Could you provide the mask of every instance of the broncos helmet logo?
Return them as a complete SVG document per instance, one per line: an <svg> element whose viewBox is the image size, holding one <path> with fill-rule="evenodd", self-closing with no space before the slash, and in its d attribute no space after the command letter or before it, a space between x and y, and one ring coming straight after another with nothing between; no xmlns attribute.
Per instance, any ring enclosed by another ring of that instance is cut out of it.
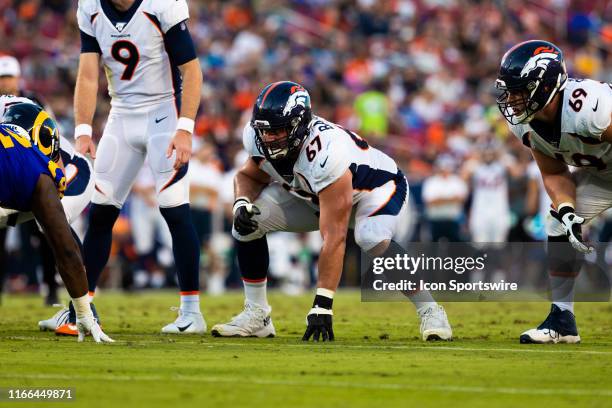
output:
<svg viewBox="0 0 612 408"><path fill-rule="evenodd" d="M551 61L555 61L559 59L559 55L555 53L543 52L535 55L530 58L521 71L521 77L525 77L529 75L533 71L541 67L544 73L548 66Z"/></svg>
<svg viewBox="0 0 612 408"><path fill-rule="evenodd" d="M306 108L310 106L310 98L308 92L302 88L294 91L289 97L287 101L283 110L283 115L289 115L296 106L302 106Z"/></svg>

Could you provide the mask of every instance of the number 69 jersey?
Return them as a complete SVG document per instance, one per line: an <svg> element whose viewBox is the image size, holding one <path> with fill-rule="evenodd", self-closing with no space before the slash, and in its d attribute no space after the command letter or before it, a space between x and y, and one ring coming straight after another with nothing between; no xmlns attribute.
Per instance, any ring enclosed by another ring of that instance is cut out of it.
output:
<svg viewBox="0 0 612 408"><path fill-rule="evenodd" d="M263 171L270 175L273 181L281 183L285 189L297 197L307 201L311 207L318 209L318 194L324 189L350 170L353 177L353 206L359 204L358 216L397 215L403 206L407 193L407 182L394 160L381 151L369 146L367 142L352 132L319 117L314 116L309 126L309 133L304 142L298 158L293 167L292 177L285 178L263 155L256 147L254 129L247 123L243 133L243 142L245 149Z"/></svg>
<svg viewBox="0 0 612 408"><path fill-rule="evenodd" d="M554 125L544 124L535 119L528 124L510 125L511 131L527 146L535 149L549 156L560 160L573 167L582 167L587 171L601 178L612 179L612 144L602 141L600 136L611 125L612 101L612 85L591 80L569 79L567 85L562 94L561 104Z"/></svg>
<svg viewBox="0 0 612 408"><path fill-rule="evenodd" d="M102 59L113 107L132 110L152 105L175 100L180 93L181 84L179 66L195 57L190 36L185 42L180 35L189 35L185 21L189 18L188 7L185 0L136 0L126 12L120 12L114 8L109 0L79 0L77 15L79 28L81 32L82 52L98 52ZM169 37L175 32L178 37Z"/></svg>

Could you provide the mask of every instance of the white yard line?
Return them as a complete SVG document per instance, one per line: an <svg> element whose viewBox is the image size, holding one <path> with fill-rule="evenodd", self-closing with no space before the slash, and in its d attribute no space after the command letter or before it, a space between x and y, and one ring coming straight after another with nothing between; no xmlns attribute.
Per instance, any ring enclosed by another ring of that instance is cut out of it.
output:
<svg viewBox="0 0 612 408"><path fill-rule="evenodd" d="M435 344L428 346L389 344L385 345L350 345L339 343L322 343L321 346L328 348L341 348L379 350L395 349L400 350L432 350L467 352L499 352L522 353L544 353L563 354L568 353L598 355L612 355L612 351L568 349L563 346L545 345L525 345L515 348L487 348L452 346L446 346ZM204 342L179 339L174 341L175 337L161 338L157 340L139 340L136 335L130 335L131 339L115 338L116 342L113 346L131 345L170 344L180 344L199 345L210 348L217 347L265 347L276 348L280 347L309 348L318 347L310 343L280 343L274 340L264 339L244 339L243 341L229 342L215 339L207 336L203 338ZM30 336L8 336L4 339L11 340L44 341L58 341L51 334L49 338ZM550 347L558 347L555 351ZM189 336L196 339L196 336ZM90 337L87 341L91 341Z"/></svg>
<svg viewBox="0 0 612 408"><path fill-rule="evenodd" d="M332 381L282 380L255 378L248 378L248 384L284 386L348 388L384 390L406 390L432 392L446 392L488 394L533 395L553 395L607 397L612 396L612 390L606 389L541 388L494 387L474 386L440 386L394 383L363 383ZM25 379L36 380L95 381L157 381L161 382L174 381L204 383L225 383L234 384L245 381L245 376L209 377L183 376L156 376L152 375L138 376L114 375L80 375L58 374L29 374L23 375L0 373L0 379L21 380Z"/></svg>

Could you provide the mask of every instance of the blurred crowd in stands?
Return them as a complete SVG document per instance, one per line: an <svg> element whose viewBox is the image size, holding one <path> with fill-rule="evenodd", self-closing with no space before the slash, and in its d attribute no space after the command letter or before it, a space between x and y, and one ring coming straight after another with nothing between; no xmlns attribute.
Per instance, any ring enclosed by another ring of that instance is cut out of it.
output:
<svg viewBox="0 0 612 408"><path fill-rule="evenodd" d="M612 3L604 0L548 0L528 1L474 0L188 0L191 16L189 23L203 70L204 82L194 141L194 154L190 166L194 218L202 243L202 274L209 293L218 293L238 283L230 236L233 172L245 159L240 138L257 93L266 83L286 79L302 83L312 95L314 113L354 130L396 159L410 180L411 225L407 226L406 240L521 241L544 240L543 219L547 203L529 152L509 131L495 104L494 81L503 53L517 42L535 38L553 41L564 51L570 76L612 82ZM42 96L52 109L64 135L71 139L73 127L72 99L80 49L75 0L0 0L0 53L14 56L20 61L22 74L21 86ZM116 226L113 254L104 285L125 288L160 287L173 283L172 258L165 225L160 219L151 178L145 169L136 184L131 198ZM308 285L315 270L320 238L316 235L277 234L268 238L272 253L271 273L287 291L299 291ZM36 263L31 252L36 244L20 238L17 228L7 238L9 289L37 288ZM95 136L100 137L110 107L105 84L101 84L94 129ZM360 276L349 260L344 283L355 284ZM604 217L589 236L593 240L609 229ZM357 250L351 245L349 255Z"/></svg>

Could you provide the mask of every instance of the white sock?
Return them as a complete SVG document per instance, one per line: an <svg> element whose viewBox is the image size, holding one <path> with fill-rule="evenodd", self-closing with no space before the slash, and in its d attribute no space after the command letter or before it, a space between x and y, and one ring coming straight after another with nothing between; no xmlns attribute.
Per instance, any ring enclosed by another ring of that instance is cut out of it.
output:
<svg viewBox="0 0 612 408"><path fill-rule="evenodd" d="M269 305L267 299L267 278L262 281L258 282L248 282L243 280L244 287L245 297L248 302L256 304L264 308L269 309Z"/></svg>
<svg viewBox="0 0 612 408"><path fill-rule="evenodd" d="M428 290L424 290L413 293L407 296L415 307L419 316L420 316L429 308L437 305L436 301L435 301Z"/></svg>
<svg viewBox="0 0 612 408"><path fill-rule="evenodd" d="M562 310L568 310L572 313L574 313L574 289L575 277L550 276L551 294L553 303Z"/></svg>
<svg viewBox="0 0 612 408"><path fill-rule="evenodd" d="M180 294L180 308L183 312L194 313L200 313L200 305L199 294L194 294L184 295Z"/></svg>

